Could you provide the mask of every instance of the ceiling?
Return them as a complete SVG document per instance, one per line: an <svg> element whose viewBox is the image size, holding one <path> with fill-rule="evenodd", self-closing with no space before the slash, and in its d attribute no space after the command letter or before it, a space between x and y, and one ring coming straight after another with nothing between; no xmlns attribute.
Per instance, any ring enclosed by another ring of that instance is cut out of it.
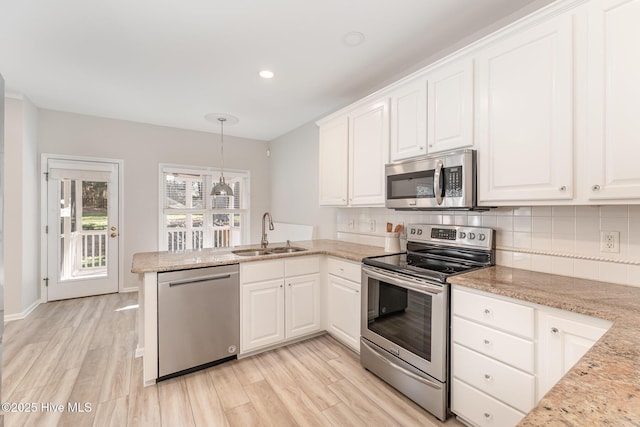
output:
<svg viewBox="0 0 640 427"><path fill-rule="evenodd" d="M252 139L271 140L301 125L331 112L416 69L416 65L452 45L513 14L524 7L532 9L552 0L231 0L116 0L98 1L76 0L0 0L0 72L5 78L7 91L27 96L37 107L180 128L218 132L218 126L203 119L206 113L226 113L240 118L238 124L224 130L229 134ZM365 35L365 42L355 47L343 44L343 36L354 31ZM271 69L276 76L269 80L259 78L258 71Z"/></svg>

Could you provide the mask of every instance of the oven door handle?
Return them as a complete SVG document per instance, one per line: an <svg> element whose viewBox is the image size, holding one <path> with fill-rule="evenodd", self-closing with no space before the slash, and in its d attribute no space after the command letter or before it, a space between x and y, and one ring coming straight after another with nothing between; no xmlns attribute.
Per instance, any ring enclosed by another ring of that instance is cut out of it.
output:
<svg viewBox="0 0 640 427"><path fill-rule="evenodd" d="M442 195L442 189L440 184L442 171L443 167L443 162L439 159L436 164L436 170L435 168L433 187L436 200L438 205L442 205L443 198Z"/></svg>
<svg viewBox="0 0 640 427"><path fill-rule="evenodd" d="M408 278L400 278L367 268L363 268L363 272L369 277L387 282L396 286L425 294L439 294L444 291L443 287L421 283L417 283Z"/></svg>
<svg viewBox="0 0 640 427"><path fill-rule="evenodd" d="M438 390L442 389L442 384L437 383L429 380L418 375L402 367L395 364L368 344L365 340L361 339L361 345L365 345L377 358L384 362L390 367L419 382L423 384Z"/></svg>

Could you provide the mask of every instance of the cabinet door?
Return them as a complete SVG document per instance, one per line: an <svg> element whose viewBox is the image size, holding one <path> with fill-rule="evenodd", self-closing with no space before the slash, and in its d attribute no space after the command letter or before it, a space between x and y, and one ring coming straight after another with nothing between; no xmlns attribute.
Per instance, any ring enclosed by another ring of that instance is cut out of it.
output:
<svg viewBox="0 0 640 427"><path fill-rule="evenodd" d="M342 206L347 204L347 193L348 187L347 183L348 169L348 139L349 135L348 126L348 116L342 116L320 126L319 133L319 205L333 205Z"/></svg>
<svg viewBox="0 0 640 427"><path fill-rule="evenodd" d="M428 75L428 152L432 153L465 147L473 145L473 59L467 59L454 63L448 64Z"/></svg>
<svg viewBox="0 0 640 427"><path fill-rule="evenodd" d="M581 321L568 313L564 316L557 315L539 310L538 315L538 385L538 400L542 398L547 391L567 373L607 330L607 322L599 319L592 319L596 322L601 324L601 326Z"/></svg>
<svg viewBox="0 0 640 427"><path fill-rule="evenodd" d="M286 311L285 316L286 327L285 334L287 339L318 331L321 327L320 322L320 276L318 274L286 279L285 302Z"/></svg>
<svg viewBox="0 0 640 427"><path fill-rule="evenodd" d="M329 332L337 339L359 352L361 300L360 299L360 284L337 277L329 274L328 281L329 288L328 307L328 312Z"/></svg>
<svg viewBox="0 0 640 427"><path fill-rule="evenodd" d="M480 52L477 59L478 69L479 122L478 137L478 174L479 202L556 200L571 199L573 195L572 141L573 115L573 27L572 16L564 15L527 30L520 32L488 47Z"/></svg>
<svg viewBox="0 0 640 427"><path fill-rule="evenodd" d="M257 348L276 343L284 339L284 287L282 279L245 285L241 286L242 311L241 316L242 321L241 328L241 353Z"/></svg>
<svg viewBox="0 0 640 427"><path fill-rule="evenodd" d="M587 175L588 182L584 183L587 196L590 200L623 199L640 199L640 169L637 162L640 157L640 122L638 118L640 94L640 50L637 45L640 38L640 0L599 0L589 3L588 45L589 49L588 56L588 148L589 162Z"/></svg>
<svg viewBox="0 0 640 427"><path fill-rule="evenodd" d="M384 166L388 162L389 140L389 127L388 100L384 99L370 104L357 110L350 114L349 133L349 205L385 205L385 185Z"/></svg>
<svg viewBox="0 0 640 427"><path fill-rule="evenodd" d="M390 113L391 121L390 158L395 161L426 154L427 108L427 84L425 80L419 80L407 84L394 92L391 96L391 109Z"/></svg>

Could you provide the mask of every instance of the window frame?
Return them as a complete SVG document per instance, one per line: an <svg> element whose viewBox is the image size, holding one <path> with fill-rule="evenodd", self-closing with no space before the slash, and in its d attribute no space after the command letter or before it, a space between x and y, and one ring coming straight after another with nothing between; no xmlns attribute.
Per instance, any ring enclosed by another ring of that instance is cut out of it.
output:
<svg viewBox="0 0 640 427"><path fill-rule="evenodd" d="M160 163L158 177L158 251L168 251L167 228L165 224L165 217L169 210L178 215L203 215L202 229L203 233L203 248L216 249L213 245L213 237L204 232L208 227L213 225L213 221L207 218L217 214L237 214L241 215L240 244L248 244L250 236L250 170L224 170L226 181L231 185L236 178L240 178L242 187L240 198L237 204L242 208L236 209L221 208L215 209L213 205L212 196L209 195L214 184L218 182L221 172L220 168L165 163ZM166 208L166 201L167 196L165 178L166 173L173 173L185 175L202 176L204 184L203 208ZM234 220L232 216L230 227L234 228ZM187 232L193 230L191 226L184 228ZM219 250L226 247L218 247ZM231 243L228 247L232 247Z"/></svg>

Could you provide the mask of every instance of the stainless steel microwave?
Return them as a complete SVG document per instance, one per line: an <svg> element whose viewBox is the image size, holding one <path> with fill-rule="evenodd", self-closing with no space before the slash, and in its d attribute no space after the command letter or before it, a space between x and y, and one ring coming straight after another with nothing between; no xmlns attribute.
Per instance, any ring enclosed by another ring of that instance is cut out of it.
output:
<svg viewBox="0 0 640 427"><path fill-rule="evenodd" d="M386 187L386 207L401 210L442 210L446 209L469 210L487 210L477 206L476 189L476 150L466 149L442 153L438 155L424 156L405 161L385 165Z"/></svg>

